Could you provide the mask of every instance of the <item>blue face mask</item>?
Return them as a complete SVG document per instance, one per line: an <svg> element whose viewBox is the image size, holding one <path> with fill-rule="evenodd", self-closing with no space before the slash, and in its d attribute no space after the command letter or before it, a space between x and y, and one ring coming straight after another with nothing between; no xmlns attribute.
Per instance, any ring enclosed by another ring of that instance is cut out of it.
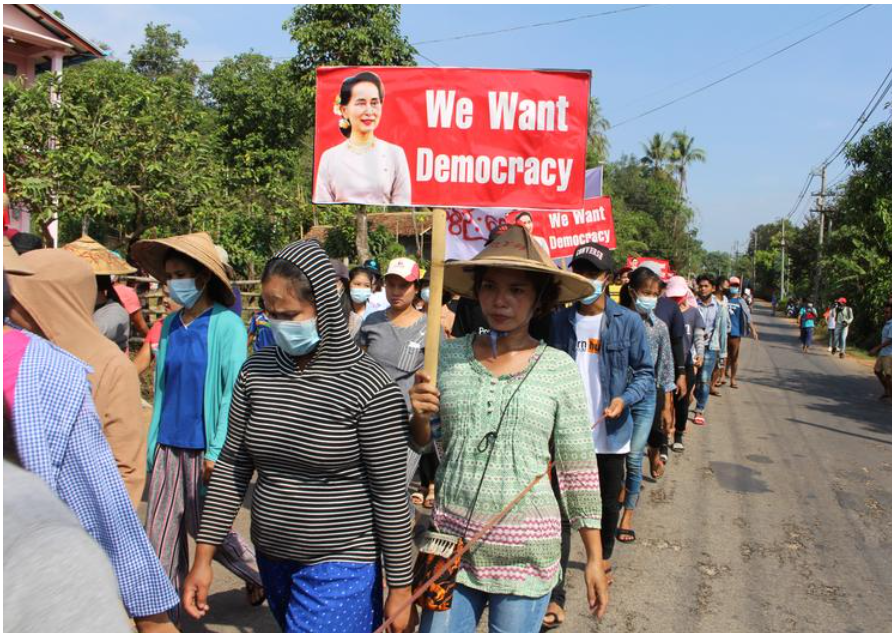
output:
<svg viewBox="0 0 892 634"><path fill-rule="evenodd" d="M657 297L636 297L635 302L636 310L641 314L649 314L656 308L657 302Z"/></svg>
<svg viewBox="0 0 892 634"><path fill-rule="evenodd" d="M729 290L732 295L740 293L739 292L739 287L735 286L731 286Z"/></svg>
<svg viewBox="0 0 892 634"><path fill-rule="evenodd" d="M429 303L430 301L430 288L426 287L421 290L420 294L421 298L425 303Z"/></svg>
<svg viewBox="0 0 892 634"><path fill-rule="evenodd" d="M351 300L356 303L364 304L368 301L372 293L371 289L367 288L351 288L350 291Z"/></svg>
<svg viewBox="0 0 892 634"><path fill-rule="evenodd" d="M203 294L203 289L197 289L195 283L195 279L189 278L175 279L168 282L171 300L189 309L194 306Z"/></svg>
<svg viewBox="0 0 892 634"><path fill-rule="evenodd" d="M584 305L590 305L597 301L603 293L603 281L597 280L590 280L593 287L593 293L590 295L580 300Z"/></svg>
<svg viewBox="0 0 892 634"><path fill-rule="evenodd" d="M317 346L320 340L316 326L316 319L300 321L270 319L269 324L274 336L277 346L290 355L295 356L303 356L313 351Z"/></svg>

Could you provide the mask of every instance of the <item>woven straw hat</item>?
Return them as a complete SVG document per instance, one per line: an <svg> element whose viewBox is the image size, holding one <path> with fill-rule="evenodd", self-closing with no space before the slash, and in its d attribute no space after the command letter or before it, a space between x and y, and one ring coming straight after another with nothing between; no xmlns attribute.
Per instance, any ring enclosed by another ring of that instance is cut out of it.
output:
<svg viewBox="0 0 892 634"><path fill-rule="evenodd" d="M232 306L235 302L235 297L232 291L230 282L210 235L204 232L199 232L175 237L139 241L133 245L130 252L132 258L138 262L143 269L156 279L163 282L167 281L164 265L168 252L172 250L189 257L208 269L214 276L220 280L227 297L226 306Z"/></svg>
<svg viewBox="0 0 892 634"><path fill-rule="evenodd" d="M61 248L72 253L85 260L91 267L95 275L128 275L136 272L135 268L131 266L123 259L89 236L83 234L79 239Z"/></svg>
<svg viewBox="0 0 892 634"><path fill-rule="evenodd" d="M20 275L32 275L33 271L24 261L22 257L17 253L8 238L4 235L3 240L3 269L5 273Z"/></svg>
<svg viewBox="0 0 892 634"><path fill-rule="evenodd" d="M507 230L500 234L486 247L471 260L450 262L446 263L444 284L447 290L468 298L475 298L474 285L474 270L479 267L503 268L543 273L553 276L559 286L558 303L568 303L587 296L593 292L593 286L589 280L577 274L557 268L548 256L522 226L510 226Z"/></svg>

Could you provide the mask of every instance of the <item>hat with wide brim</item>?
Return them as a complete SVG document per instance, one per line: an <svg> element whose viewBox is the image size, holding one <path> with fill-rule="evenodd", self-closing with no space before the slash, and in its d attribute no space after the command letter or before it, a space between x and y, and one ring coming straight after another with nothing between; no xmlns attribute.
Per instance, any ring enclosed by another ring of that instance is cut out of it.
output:
<svg viewBox="0 0 892 634"><path fill-rule="evenodd" d="M163 283L167 280L164 264L169 252L174 251L184 255L194 260L207 269L222 282L222 290L226 296L226 305L231 306L235 303L235 299L230 282L212 239L206 232L199 232L174 237L139 241L132 246L130 251L131 257L150 275Z"/></svg>
<svg viewBox="0 0 892 634"><path fill-rule="evenodd" d="M22 257L16 252L9 239L5 235L3 238L3 272L18 275L32 275L33 271L24 261Z"/></svg>
<svg viewBox="0 0 892 634"><path fill-rule="evenodd" d="M79 239L62 247L62 249L71 252L88 263L92 268L94 275L127 275L135 273L136 269L128 264L125 260L102 245L88 235L82 235Z"/></svg>
<svg viewBox="0 0 892 634"><path fill-rule="evenodd" d="M471 299L475 299L474 278L474 271L480 267L519 270L551 275L559 287L557 302L568 303L591 295L593 291L592 283L586 278L568 271L564 271L555 266L549 257L523 227L514 225L500 234L471 260L449 262L444 265L445 273L444 286L449 291Z"/></svg>

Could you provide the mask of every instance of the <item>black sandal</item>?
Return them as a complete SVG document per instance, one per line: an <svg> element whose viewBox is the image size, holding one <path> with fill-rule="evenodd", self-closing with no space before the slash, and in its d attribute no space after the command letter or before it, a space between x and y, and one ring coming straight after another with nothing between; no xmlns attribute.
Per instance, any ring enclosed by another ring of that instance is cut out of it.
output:
<svg viewBox="0 0 892 634"><path fill-rule="evenodd" d="M636 539L636 535L634 530L630 529L626 529L618 528L615 534L617 540L621 543L633 543ZM621 537L628 537L631 539L621 539Z"/></svg>
<svg viewBox="0 0 892 634"><path fill-rule="evenodd" d="M541 631L549 631L555 629L559 627L563 624L563 620L560 619L558 614L552 611L549 611L544 615L543 620L541 627ZM548 621L550 616L553 620Z"/></svg>
<svg viewBox="0 0 892 634"><path fill-rule="evenodd" d="M251 582L247 582L245 587L248 597L249 604L253 607L260 607L266 600L265 588L261 585L255 584ZM253 599L252 595L259 589L259 599Z"/></svg>

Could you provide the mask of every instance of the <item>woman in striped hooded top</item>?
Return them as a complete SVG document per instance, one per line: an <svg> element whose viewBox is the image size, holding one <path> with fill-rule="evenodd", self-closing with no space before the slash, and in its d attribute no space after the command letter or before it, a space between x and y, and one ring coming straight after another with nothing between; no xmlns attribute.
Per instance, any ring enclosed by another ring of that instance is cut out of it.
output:
<svg viewBox="0 0 892 634"><path fill-rule="evenodd" d="M407 411L403 395L381 367L359 349L348 332L331 263L317 242L299 241L284 248L267 264L262 279L262 295L276 343L256 353L242 367L233 394L228 435L210 483L199 533L195 563L184 586L183 604L194 618L206 614L213 552L231 527L255 471L258 477L253 495L251 535L270 607L283 631L371 632L409 599L412 562L410 520L405 498L405 459L408 443ZM394 622L395 631L414 630L415 610L405 609ZM390 595L384 605L380 564L382 559Z"/></svg>

